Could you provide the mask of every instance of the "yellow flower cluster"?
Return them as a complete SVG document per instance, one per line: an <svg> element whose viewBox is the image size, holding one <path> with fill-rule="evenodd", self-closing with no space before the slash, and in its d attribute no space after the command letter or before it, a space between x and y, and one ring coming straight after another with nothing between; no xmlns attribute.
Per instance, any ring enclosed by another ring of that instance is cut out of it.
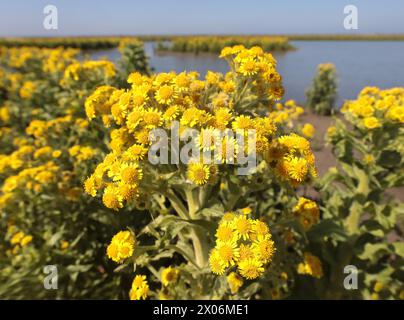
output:
<svg viewBox="0 0 404 320"><path fill-rule="evenodd" d="M21 98L25 99L29 99L32 98L36 88L36 86L35 82L31 81L25 81L19 92Z"/></svg>
<svg viewBox="0 0 404 320"><path fill-rule="evenodd" d="M279 100L284 95L284 89L281 82L281 77L276 68L276 61L271 54L265 52L259 47L254 47L247 49L242 45L235 45L237 46L223 48L219 57L231 58L234 63L234 67L236 72L246 77L254 77L254 81L256 82L256 88L257 92L266 93L274 100Z"/></svg>
<svg viewBox="0 0 404 320"><path fill-rule="evenodd" d="M51 73L64 70L65 67L72 62L79 52L77 49L65 48L59 48L51 49L35 47L13 47L7 48L3 47L0 53L0 57L6 62L9 67L18 69L27 67L35 61L38 61L42 63L42 70L45 72L51 72Z"/></svg>
<svg viewBox="0 0 404 320"><path fill-rule="evenodd" d="M229 268L236 267L240 275L249 280L258 278L265 270L265 266L270 262L276 249L268 226L266 223L256 219L251 219L245 214L240 214L231 212L225 214L220 223L216 232L216 245L210 254L209 261L212 272L218 275L223 275Z"/></svg>
<svg viewBox="0 0 404 320"><path fill-rule="evenodd" d="M106 157L102 163L98 165L93 175L84 181L84 191L94 197L96 195L97 189L104 187L103 202L105 206L111 209L117 210L123 207L123 201L129 201L138 195L139 189L139 185L143 177L143 171L136 162L129 159L124 162L120 162L112 152ZM103 180L104 173L108 171L108 177L114 182L106 183Z"/></svg>
<svg viewBox="0 0 404 320"><path fill-rule="evenodd" d="M159 45L159 49L162 50L185 52L193 52L197 53L202 52L208 52L219 53L222 48L236 44L243 45L247 47L258 46L262 47L266 51L270 52L275 51L286 51L293 48L286 37L274 36L181 36L176 36L171 39L171 45L169 46Z"/></svg>
<svg viewBox="0 0 404 320"><path fill-rule="evenodd" d="M404 88L395 88L384 90L374 87L365 87L358 96L358 99L353 101L347 101L341 110L343 112L359 126L371 130L382 126L388 123L404 123Z"/></svg>
<svg viewBox="0 0 404 320"><path fill-rule="evenodd" d="M6 233L6 237L11 245L13 247L5 252L8 254L17 254L20 250L21 248L26 246L33 241L33 236L25 233L23 231L19 231L18 229L13 223L9 222L8 225Z"/></svg>
<svg viewBox="0 0 404 320"><path fill-rule="evenodd" d="M84 79L90 79L89 74L93 74L95 72L99 72L107 78L113 78L116 74L116 70L115 66L112 62L105 60L101 60L97 61L93 61L77 62L71 64L65 69L63 78L61 81L62 86L66 84L70 80L77 82Z"/></svg>
<svg viewBox="0 0 404 320"><path fill-rule="evenodd" d="M297 204L296 205L293 209L293 213L298 217L301 223L306 230L310 229L314 224L318 223L320 216L319 208L315 202L303 197L300 197Z"/></svg>
<svg viewBox="0 0 404 320"><path fill-rule="evenodd" d="M146 276L142 275L136 275L132 283L132 285L131 289L129 293L129 296L131 300L137 300L146 299L149 293L149 287L146 278Z"/></svg>
<svg viewBox="0 0 404 320"><path fill-rule="evenodd" d="M130 231L121 231L112 237L111 242L107 248L107 256L114 261L118 263L122 263L126 259L132 256L135 249L135 239Z"/></svg>
<svg viewBox="0 0 404 320"><path fill-rule="evenodd" d="M295 101L293 100L289 100L284 103L284 104L280 103L276 103L269 116L275 123L280 124L285 124L289 127L293 127L293 120L299 119L297 118L304 113L304 111L303 107L297 105Z"/></svg>
<svg viewBox="0 0 404 320"><path fill-rule="evenodd" d="M43 71L51 73L60 72L65 70L66 66L75 61L74 59L78 54L80 50L68 48L59 48L53 49L48 51L47 58L43 60Z"/></svg>
<svg viewBox="0 0 404 320"><path fill-rule="evenodd" d="M23 145L20 147L15 151L8 155L0 155L0 173L4 173L8 168L10 168L14 170L21 168L24 164L27 161L32 157L35 151L35 147L31 146Z"/></svg>
<svg viewBox="0 0 404 320"><path fill-rule="evenodd" d="M31 235L26 235L24 232L20 231L16 233L11 237L10 242L13 245L19 245L22 247L26 246L28 244L33 240L33 236Z"/></svg>
<svg viewBox="0 0 404 320"><path fill-rule="evenodd" d="M283 180L287 181L293 185L296 186L307 180L317 177L317 172L315 166L315 157L310 147L310 144L308 140L295 134L288 134L280 137L271 145L269 149L264 155L264 159L275 169L275 173Z"/></svg>
<svg viewBox="0 0 404 320"><path fill-rule="evenodd" d="M80 161L83 161L88 160L94 157L96 153L96 151L92 148L88 146L84 146L76 145L68 149L70 155Z"/></svg>
<svg viewBox="0 0 404 320"><path fill-rule="evenodd" d="M266 108L272 105L273 100L279 99L283 93L280 76L276 71L276 62L270 54L266 54L258 47L247 49L241 46L223 49L222 56L228 57L232 71L224 76L218 73L208 72L204 81L199 79L197 72L162 73L149 77L136 72L129 75L127 82L132 86L129 90L119 89L109 86L101 86L85 101L85 110L90 121L99 115L106 127L117 125L111 132L110 153L85 182L85 191L95 197L98 190L103 190L103 202L109 208L117 210L123 207L125 201L136 200L140 193L149 192L150 182L143 178L146 172L159 170L158 166L151 166L146 158L151 144L150 133L152 129L163 128L170 132L173 119L178 121L180 136L188 127L199 130L198 142L201 150L212 152L220 147L223 151L215 159L224 164L237 164L239 152L243 151L236 140L228 136L217 138L218 130L256 130L256 150L259 155L268 154L280 145L275 138L276 130L275 121L270 114L262 117L239 114L237 107L250 104L252 100L266 101ZM284 159L278 167L282 173L287 169L287 180L296 185L304 181L315 173L313 156L308 141L295 135L294 140L299 146L282 147ZM220 171L217 165L205 165L198 159L193 159L184 172L189 181L199 186L216 183ZM288 108L296 114L302 112L291 102ZM235 152L224 152L231 149Z"/></svg>
<svg viewBox="0 0 404 320"><path fill-rule="evenodd" d="M297 268L298 273L301 274L306 275L310 275L313 277L317 278L321 278L323 275L323 271L321 262L318 257L315 256L308 252L304 252L304 262L300 263Z"/></svg>
<svg viewBox="0 0 404 320"><path fill-rule="evenodd" d="M2 193L0 197L0 203L4 205L13 195L13 191L20 187L35 191L36 192L40 192L42 188L47 186L51 183L56 181L56 173L60 168L51 161L41 165L21 170L17 175L12 175L6 178L1 189Z"/></svg>
<svg viewBox="0 0 404 320"><path fill-rule="evenodd" d="M1 189L0 198L0 207L4 208L15 201L9 202L14 198L18 199L15 195L20 192L31 191L38 193L44 190L48 190L47 185L52 184L67 200L76 201L80 194L77 184L72 177L72 165L82 164L84 160L88 160L94 157L98 153L98 149L94 149L86 146L76 145L69 148L69 146L61 146L61 149L54 149L51 145L59 144L60 134L66 130L77 132L76 130L81 130L87 121L86 119L74 118L69 115L63 117L55 118L48 121L38 120L33 120L25 130L28 136L22 136L14 138L12 142L14 151L9 154L0 154L0 174L3 175L4 182ZM71 157L61 157L62 155L70 153Z"/></svg>
<svg viewBox="0 0 404 320"><path fill-rule="evenodd" d="M117 98L115 99L113 94L117 89L110 86L99 86L92 94L92 95L87 98L85 102L85 109L87 117L91 120L91 119L95 118L96 114L101 115L105 125L109 127L111 123L110 117L111 109L112 105L118 102Z"/></svg>

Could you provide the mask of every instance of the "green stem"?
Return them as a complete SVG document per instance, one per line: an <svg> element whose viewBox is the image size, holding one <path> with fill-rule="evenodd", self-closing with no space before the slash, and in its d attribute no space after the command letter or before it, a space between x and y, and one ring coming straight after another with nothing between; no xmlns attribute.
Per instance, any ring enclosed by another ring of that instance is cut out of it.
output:
<svg viewBox="0 0 404 320"><path fill-rule="evenodd" d="M179 197L173 192L171 191L169 191L165 193L162 193L169 199L171 204L175 210L182 219L188 220L189 218L188 211L186 207L184 205Z"/></svg>
<svg viewBox="0 0 404 320"><path fill-rule="evenodd" d="M192 240L194 252L196 263L200 269L206 266L208 259L208 251L206 234L196 225L191 231L190 235ZM197 212L201 209L201 205L199 199L199 189L193 190L187 190L186 195L188 204L189 218L192 219L197 219Z"/></svg>
<svg viewBox="0 0 404 320"><path fill-rule="evenodd" d="M150 270L157 279L160 279L160 275L154 267L150 264L148 264L147 268Z"/></svg>

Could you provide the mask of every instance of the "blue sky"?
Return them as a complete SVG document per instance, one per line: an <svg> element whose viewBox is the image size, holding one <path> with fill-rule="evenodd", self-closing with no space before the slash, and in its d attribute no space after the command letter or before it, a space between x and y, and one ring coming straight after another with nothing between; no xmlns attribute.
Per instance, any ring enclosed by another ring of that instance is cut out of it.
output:
<svg viewBox="0 0 404 320"><path fill-rule="evenodd" d="M404 33L404 0L256 0L201 0L197 1L185 0L155 0L141 1L117 0L111 1L97 0L3 0L0 3L0 36L50 36L73 35L125 35L148 34L277 34L300 33L345 33L354 31L346 31L343 27L343 7L351 3L357 6L359 13L359 29L356 33ZM42 25L44 17L43 8L50 3L58 8L59 30L45 30Z"/></svg>

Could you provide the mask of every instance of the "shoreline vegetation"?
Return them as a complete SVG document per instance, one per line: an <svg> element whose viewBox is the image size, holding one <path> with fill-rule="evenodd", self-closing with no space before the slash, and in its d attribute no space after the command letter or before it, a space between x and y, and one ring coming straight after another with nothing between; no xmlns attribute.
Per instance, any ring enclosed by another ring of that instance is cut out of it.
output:
<svg viewBox="0 0 404 320"><path fill-rule="evenodd" d="M123 39L137 39L143 41L172 41L175 51L185 50L190 51L200 51L215 50L213 52L218 52L218 45L230 43L238 43L246 45L258 45L263 46L265 50L282 50L284 51L294 49L288 41L404 41L404 34L316 34L288 35L283 35L150 35L128 36L99 36L55 37L16 37L0 38L0 46L7 47L17 47L28 46L54 48L58 47L88 49L101 49L114 48L119 46L119 42ZM162 49L167 46L160 45Z"/></svg>
<svg viewBox="0 0 404 320"><path fill-rule="evenodd" d="M251 47L258 46L269 52L272 51L287 51L295 49L289 42L289 39L285 37L272 36L258 37L250 37L238 36L230 37L210 36L208 37L180 37L171 39L170 43L158 42L157 50L160 51L183 52L192 52L196 54L201 52L220 53L223 48L226 47L238 45L243 45L246 47Z"/></svg>

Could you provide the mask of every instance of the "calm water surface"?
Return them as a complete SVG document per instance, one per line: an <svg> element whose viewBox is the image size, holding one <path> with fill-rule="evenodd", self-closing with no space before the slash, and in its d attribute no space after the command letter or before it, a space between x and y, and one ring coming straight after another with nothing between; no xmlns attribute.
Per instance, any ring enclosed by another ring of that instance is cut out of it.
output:
<svg viewBox="0 0 404 320"><path fill-rule="evenodd" d="M339 81L339 93L338 102L340 106L345 99L353 99L364 86L377 86L383 88L388 88L398 86L404 86L404 42L374 41L291 41L297 50L284 53L275 54L278 64L278 70L282 76L286 92L285 97L303 103L305 99L305 90L310 84L318 64L330 62L336 65ZM196 70L204 77L207 70L222 72L228 71L227 63L213 54L202 54L196 55L189 53L158 53L154 52L155 42L145 42L145 50L150 59L150 63L155 72L167 72L173 70L178 72ZM111 50L97 51L90 54L93 59L104 57L114 60L119 59L119 53L116 48Z"/></svg>

